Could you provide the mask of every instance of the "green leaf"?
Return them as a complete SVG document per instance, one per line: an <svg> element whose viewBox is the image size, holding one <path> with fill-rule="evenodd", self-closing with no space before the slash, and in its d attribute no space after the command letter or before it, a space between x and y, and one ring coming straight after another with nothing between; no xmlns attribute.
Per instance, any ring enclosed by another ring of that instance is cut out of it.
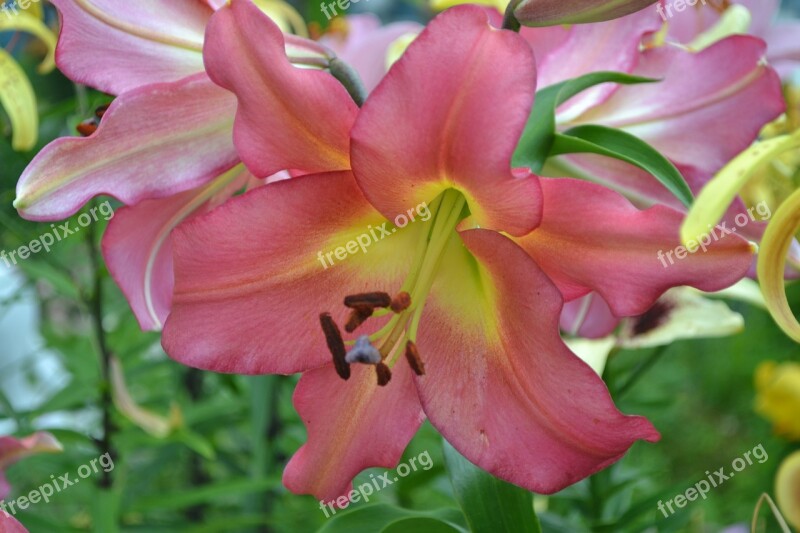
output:
<svg viewBox="0 0 800 533"><path fill-rule="evenodd" d="M634 76L616 72L595 72L548 87L537 92L535 103L518 146L513 157L513 167L527 167L537 173L541 171L550 153L556 132L556 109L572 97L594 86L605 83L634 84L655 82L659 80Z"/></svg>
<svg viewBox="0 0 800 533"><path fill-rule="evenodd" d="M450 444L445 442L444 447L445 460L456 498L465 514L471 530L480 533L486 532L497 533L541 533L541 528L533 507L533 494L526 490L496 478L475 466L457 452Z"/></svg>
<svg viewBox="0 0 800 533"><path fill-rule="evenodd" d="M644 141L624 131L597 125L577 126L560 134L556 134L550 152L550 157L574 153L591 153L613 158L629 163L651 174L657 179L685 205L690 208L694 199L691 191L680 172L668 159Z"/></svg>
<svg viewBox="0 0 800 533"><path fill-rule="evenodd" d="M453 527L445 522L433 518L419 517L415 517L398 520L390 524L381 530L381 533L406 533L410 531L430 533L458 533L460 530Z"/></svg>
<svg viewBox="0 0 800 533"><path fill-rule="evenodd" d="M329 522L319 529L318 533L372 533L378 531L382 532L397 533L401 531L421 531L435 533L448 533L459 532L466 533L465 529L460 525L463 521L463 517L457 509L441 509L430 512L413 511L382 503L378 503L359 507L344 511L338 511L335 515L331 516ZM434 526L434 529L415 526ZM424 522L409 522L409 520L420 520Z"/></svg>

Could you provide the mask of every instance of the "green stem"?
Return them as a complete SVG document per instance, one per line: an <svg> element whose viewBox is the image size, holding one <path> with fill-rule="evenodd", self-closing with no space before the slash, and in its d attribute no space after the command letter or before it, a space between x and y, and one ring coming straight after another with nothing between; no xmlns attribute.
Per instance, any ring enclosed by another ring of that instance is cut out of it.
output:
<svg viewBox="0 0 800 533"><path fill-rule="evenodd" d="M329 69L331 73L347 90L355 102L359 107L363 106L367 96L367 91L359 75L350 65L338 58L334 58L330 60Z"/></svg>
<svg viewBox="0 0 800 533"><path fill-rule="evenodd" d="M631 373L628 378L623 384L616 388L616 392L614 395L615 400L619 399L629 391L647 371L655 365L664 355L669 345L664 345L655 349L650 356L638 365Z"/></svg>

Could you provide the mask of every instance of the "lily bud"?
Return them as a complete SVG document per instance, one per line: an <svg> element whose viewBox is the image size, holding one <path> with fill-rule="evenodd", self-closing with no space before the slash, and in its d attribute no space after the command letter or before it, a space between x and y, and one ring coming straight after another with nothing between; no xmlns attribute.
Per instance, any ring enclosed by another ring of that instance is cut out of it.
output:
<svg viewBox="0 0 800 533"><path fill-rule="evenodd" d="M643 9L648 6L657 2L657 0L522 0L514 10L514 15L521 24L527 26L549 26L563 24L574 24L598 22L619 18Z"/></svg>

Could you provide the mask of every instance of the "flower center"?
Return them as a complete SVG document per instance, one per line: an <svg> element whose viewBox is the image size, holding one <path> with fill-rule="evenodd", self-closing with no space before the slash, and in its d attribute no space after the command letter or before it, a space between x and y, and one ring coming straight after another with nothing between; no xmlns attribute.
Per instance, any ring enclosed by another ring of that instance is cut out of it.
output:
<svg viewBox="0 0 800 533"><path fill-rule="evenodd" d="M370 335L345 343L337 326L328 313L320 314L320 320L338 374L346 381L350 375L350 364L361 363L375 366L379 385L385 386L391 378L391 371L403 352L408 363L417 375L424 375L424 366L416 345L417 333L427 297L431 290L448 242L465 213L466 200L462 193L450 188L436 198L431 206L433 220L428 231L424 233L418 244L408 276L394 297L383 291L345 296L344 305L352 310L344 330L350 334L370 318L392 314L391 318L381 329ZM350 351L345 350L347 344L354 345Z"/></svg>

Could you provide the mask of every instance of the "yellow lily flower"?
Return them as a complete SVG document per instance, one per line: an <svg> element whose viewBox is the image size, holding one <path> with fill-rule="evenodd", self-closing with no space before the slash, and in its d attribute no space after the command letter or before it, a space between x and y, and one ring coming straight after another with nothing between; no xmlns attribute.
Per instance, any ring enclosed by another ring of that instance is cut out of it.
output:
<svg viewBox="0 0 800 533"><path fill-rule="evenodd" d="M776 434L789 440L800 441L800 385L800 364L794 363L786 363L780 364L771 361L760 364L755 373L756 398L755 411L772 423Z"/></svg>
<svg viewBox="0 0 800 533"><path fill-rule="evenodd" d="M8 51L0 48L0 103L8 115L12 126L12 149L19 151L31 150L35 145L38 135L38 116L36 98L33 88L25 73ZM5 11L5 16L0 17L0 32L21 31L35 35L45 43L48 53L38 69L40 73L48 73L55 68L54 54L57 40L53 32L43 23L41 6L33 3L26 11Z"/></svg>

